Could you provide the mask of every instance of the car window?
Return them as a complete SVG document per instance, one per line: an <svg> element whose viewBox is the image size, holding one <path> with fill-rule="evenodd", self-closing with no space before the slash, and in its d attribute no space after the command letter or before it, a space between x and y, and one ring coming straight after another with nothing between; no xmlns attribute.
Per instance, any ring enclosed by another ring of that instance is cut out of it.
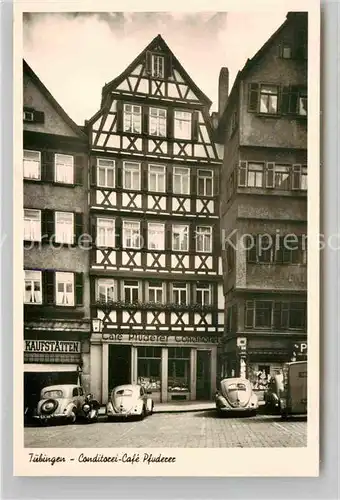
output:
<svg viewBox="0 0 340 500"><path fill-rule="evenodd" d="M49 390L51 391L47 391L43 392L42 397L42 399L46 399L50 398L54 399L61 398L63 397L63 393L62 390Z"/></svg>
<svg viewBox="0 0 340 500"><path fill-rule="evenodd" d="M128 389L120 389L115 392L115 395L120 396L132 396L133 392L132 390Z"/></svg>
<svg viewBox="0 0 340 500"><path fill-rule="evenodd" d="M78 388L74 388L72 393L72 397L78 396Z"/></svg>

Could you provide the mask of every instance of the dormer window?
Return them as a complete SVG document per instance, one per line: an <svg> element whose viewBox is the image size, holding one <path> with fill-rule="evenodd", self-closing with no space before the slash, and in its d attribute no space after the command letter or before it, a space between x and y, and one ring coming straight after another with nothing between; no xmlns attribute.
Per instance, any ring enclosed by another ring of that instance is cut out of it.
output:
<svg viewBox="0 0 340 500"><path fill-rule="evenodd" d="M151 76L157 78L164 78L164 57L159 55L154 54L153 53L152 58Z"/></svg>

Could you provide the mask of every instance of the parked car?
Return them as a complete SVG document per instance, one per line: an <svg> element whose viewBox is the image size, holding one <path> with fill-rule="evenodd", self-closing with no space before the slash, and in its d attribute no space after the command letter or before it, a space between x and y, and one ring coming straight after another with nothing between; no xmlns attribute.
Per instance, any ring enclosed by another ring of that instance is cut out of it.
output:
<svg viewBox="0 0 340 500"><path fill-rule="evenodd" d="M129 417L136 417L143 419L144 417L153 413L154 403L150 396L151 392L145 391L144 387L138 384L129 384L127 385L121 385L114 388L111 393L106 409L106 413L109 420L116 418Z"/></svg>
<svg viewBox="0 0 340 500"><path fill-rule="evenodd" d="M216 409L219 415L235 413L242 413L249 416L256 415L258 407L258 399L255 393L253 392L251 384L249 380L241 378L226 378L221 381L219 385L219 389L216 393L215 401L216 403Z"/></svg>
<svg viewBox="0 0 340 500"><path fill-rule="evenodd" d="M283 389L280 395L280 410L282 418L287 418L292 415L307 415L307 361L296 361L296 362L285 363L283 370Z"/></svg>
<svg viewBox="0 0 340 500"><path fill-rule="evenodd" d="M48 386L42 389L34 418L39 421L43 426L54 420L65 420L71 423L75 423L77 417L84 415L82 409L85 402L85 398L83 388L77 385L70 384L60 385Z"/></svg>
<svg viewBox="0 0 340 500"><path fill-rule="evenodd" d="M283 373L277 374L272 377L269 383L268 389L265 391L264 396L265 407L267 411L276 413L280 413L280 400L281 394L283 390Z"/></svg>

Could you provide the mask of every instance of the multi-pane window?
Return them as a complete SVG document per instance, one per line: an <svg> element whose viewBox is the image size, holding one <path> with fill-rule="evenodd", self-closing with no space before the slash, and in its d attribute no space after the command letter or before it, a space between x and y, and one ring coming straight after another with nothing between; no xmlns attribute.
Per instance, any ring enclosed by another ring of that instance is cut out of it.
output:
<svg viewBox="0 0 340 500"><path fill-rule="evenodd" d="M153 77L164 78L164 57L162 56L157 55L153 54L152 57L152 64L151 73Z"/></svg>
<svg viewBox="0 0 340 500"><path fill-rule="evenodd" d="M173 170L173 193L176 194L188 195L189 193L190 179L190 169L185 167L174 167Z"/></svg>
<svg viewBox="0 0 340 500"><path fill-rule="evenodd" d="M202 305L210 305L211 303L211 285L207 284L197 284L196 289L196 303Z"/></svg>
<svg viewBox="0 0 340 500"><path fill-rule="evenodd" d="M164 292L163 283L161 282L149 282L148 285L148 301L154 303L163 303L164 301Z"/></svg>
<svg viewBox="0 0 340 500"><path fill-rule="evenodd" d="M70 212L55 212L55 240L57 243L68 244L72 244L74 240L74 214Z"/></svg>
<svg viewBox="0 0 340 500"><path fill-rule="evenodd" d="M162 351L161 347L146 346L137 348L138 363L137 372L138 372L137 383L141 385L141 395L144 390L155 392L159 392L161 389L161 377Z"/></svg>
<svg viewBox="0 0 340 500"><path fill-rule="evenodd" d="M24 121L32 121L30 122L34 121L34 113L31 111L23 111L23 117Z"/></svg>
<svg viewBox="0 0 340 500"><path fill-rule="evenodd" d="M248 163L247 174L247 187L263 187L264 165L260 163Z"/></svg>
<svg viewBox="0 0 340 500"><path fill-rule="evenodd" d="M32 209L24 209L24 241L41 241L41 211Z"/></svg>
<svg viewBox="0 0 340 500"><path fill-rule="evenodd" d="M140 190L140 165L139 163L131 162L124 162L123 169L123 189L132 190Z"/></svg>
<svg viewBox="0 0 340 500"><path fill-rule="evenodd" d="M166 135L166 110L159 108L153 108L151 107L149 111L149 131L150 135L165 137Z"/></svg>
<svg viewBox="0 0 340 500"><path fill-rule="evenodd" d="M102 302L106 302L106 303L114 300L115 296L115 283L113 279L98 279L97 284L97 300L101 301Z"/></svg>
<svg viewBox="0 0 340 500"><path fill-rule="evenodd" d="M74 306L74 274L72 273L56 272L56 304L64 306Z"/></svg>
<svg viewBox="0 0 340 500"><path fill-rule="evenodd" d="M185 305L188 303L188 293L187 284L185 283L173 283L172 286L172 301L174 304Z"/></svg>
<svg viewBox="0 0 340 500"><path fill-rule="evenodd" d="M142 125L142 113L141 106L139 106L128 104L124 104L124 132L135 133L141 133Z"/></svg>
<svg viewBox="0 0 340 500"><path fill-rule="evenodd" d="M130 303L132 304L138 302L139 298L139 285L138 281L134 280L124 280L123 285L123 292L124 300L126 303Z"/></svg>
<svg viewBox="0 0 340 500"><path fill-rule="evenodd" d="M256 300L254 301L246 301L245 322L245 326L249 328L288 330L302 330L306 328L307 322L307 306L306 302L287 302L264 300Z"/></svg>
<svg viewBox="0 0 340 500"><path fill-rule="evenodd" d="M293 165L292 180L292 189L295 190L307 190L307 167L299 165Z"/></svg>
<svg viewBox="0 0 340 500"><path fill-rule="evenodd" d="M210 226L197 226L196 231L196 251L199 252L212 252L212 227Z"/></svg>
<svg viewBox="0 0 340 500"><path fill-rule="evenodd" d="M98 158L97 161L97 184L99 187L114 188L115 184L115 164L114 160Z"/></svg>
<svg viewBox="0 0 340 500"><path fill-rule="evenodd" d="M163 223L148 223L148 249L157 250L164 250L165 243L165 227Z"/></svg>
<svg viewBox="0 0 340 500"><path fill-rule="evenodd" d="M279 165L275 164L274 173L275 171L274 180L274 187L277 189L289 190L290 186L290 168L289 166Z"/></svg>
<svg viewBox="0 0 340 500"><path fill-rule="evenodd" d="M123 247L126 248L141 249L141 242L140 221L123 221Z"/></svg>
<svg viewBox="0 0 340 500"><path fill-rule="evenodd" d="M212 196L213 194L213 171L211 170L203 170L199 169L197 173L197 194L200 196Z"/></svg>
<svg viewBox="0 0 340 500"><path fill-rule="evenodd" d="M185 139L190 140L191 138L192 119L192 115L190 112L182 111L174 111L174 134L175 138L181 139Z"/></svg>
<svg viewBox="0 0 340 500"><path fill-rule="evenodd" d="M276 114L278 111L278 86L272 85L261 85L260 94L260 113Z"/></svg>
<svg viewBox="0 0 340 500"><path fill-rule="evenodd" d="M188 241L189 227L186 225L173 225L172 228L172 250L177 251L188 251Z"/></svg>
<svg viewBox="0 0 340 500"><path fill-rule="evenodd" d="M149 181L148 183L149 187L149 191L158 192L165 192L165 166L157 165L149 165L148 168L148 173Z"/></svg>
<svg viewBox="0 0 340 500"><path fill-rule="evenodd" d="M97 218L97 225L96 229L97 235L97 241L96 243L98 247L115 247L115 219L105 218Z"/></svg>
<svg viewBox="0 0 340 500"><path fill-rule="evenodd" d="M258 235L250 236L244 240L244 247L247 251L247 261L250 263L265 263L288 264L306 264L306 246L303 242L302 238L294 238L290 235L279 237L276 235L264 235Z"/></svg>
<svg viewBox="0 0 340 500"><path fill-rule="evenodd" d="M168 349L168 392L185 392L190 391L190 361L191 349L184 347L172 347Z"/></svg>
<svg viewBox="0 0 340 500"><path fill-rule="evenodd" d="M24 287L25 285L24 296L24 304L42 304L42 276L40 271L33 271L25 270Z"/></svg>
<svg viewBox="0 0 340 500"><path fill-rule="evenodd" d="M298 114L302 116L307 116L308 106L308 100L307 93L300 92L299 94L298 105Z"/></svg>
<svg viewBox="0 0 340 500"><path fill-rule="evenodd" d="M55 154L55 181L58 182L68 184L73 184L74 180L74 157L70 155L60 154Z"/></svg>
<svg viewBox="0 0 340 500"><path fill-rule="evenodd" d="M23 155L23 172L24 178L29 179L36 180L40 180L41 176L41 153L38 151L24 150Z"/></svg>

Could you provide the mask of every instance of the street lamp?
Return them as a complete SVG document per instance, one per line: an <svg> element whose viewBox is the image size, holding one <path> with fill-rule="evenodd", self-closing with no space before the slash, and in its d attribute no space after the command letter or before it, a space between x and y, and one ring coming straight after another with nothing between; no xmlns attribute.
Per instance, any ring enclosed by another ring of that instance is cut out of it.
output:
<svg viewBox="0 0 340 500"><path fill-rule="evenodd" d="M98 318L93 318L92 321L92 329L93 333L102 333L103 323L102 319Z"/></svg>

